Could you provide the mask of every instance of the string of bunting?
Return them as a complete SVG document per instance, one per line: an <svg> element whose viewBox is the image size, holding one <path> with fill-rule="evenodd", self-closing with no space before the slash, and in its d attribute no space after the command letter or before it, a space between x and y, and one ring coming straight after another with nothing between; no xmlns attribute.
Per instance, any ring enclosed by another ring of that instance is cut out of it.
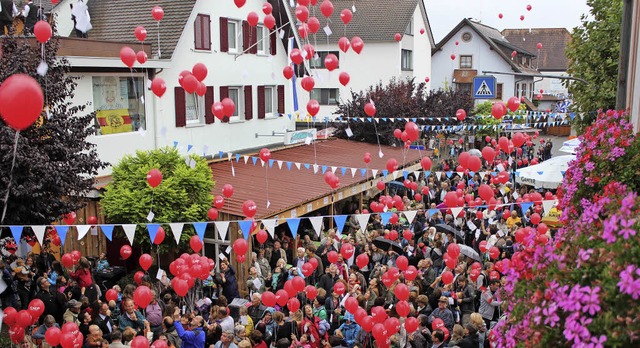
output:
<svg viewBox="0 0 640 348"><path fill-rule="evenodd" d="M237 223L245 239L249 239L254 221L248 220L233 220L229 221L189 222L155 223L121 224L75 225L54 225L63 245L70 227L75 227L78 233L78 240L83 239L91 229L96 235L99 228L108 240L112 241L114 227L120 227L124 230L125 234L131 245L133 245L136 230L139 226L147 229L150 240L154 240L161 225L169 225L177 245L184 230L185 225L192 225L201 241L204 240L204 235L208 225L213 224L218 232L221 239L226 240L229 227L232 222ZM488 204L472 207L466 206L458 207L411 210L399 212L386 211L379 213L383 227L388 224L394 214L403 214L409 224L413 221L418 212L424 212L429 217L443 210L450 209L453 216L457 216L463 211L485 209L489 208ZM322 223L324 218L333 218L336 225L336 231L341 234L349 215L324 215L324 216L284 218L293 237L296 238L301 219L308 219L319 237L322 232ZM46 225L0 225L0 228L8 227L16 241L20 240L25 227L31 228L39 242L43 245ZM275 233L275 228L278 224L278 218L259 220L273 239ZM534 202L512 203L496 204L493 209L516 205L520 206L522 211L526 211L533 206ZM371 216L377 213L367 213L365 214L354 214L363 230L367 225ZM545 217L558 202L555 200L542 200L542 207Z"/></svg>
<svg viewBox="0 0 640 348"><path fill-rule="evenodd" d="M333 118L326 116L323 117L317 116L303 118L296 114L296 121L301 122L308 122L309 118L313 122L317 122L321 120L324 122L346 122L350 121L373 122L379 123L382 122L414 122L419 121L459 122L456 116L422 117L343 117L341 116ZM567 117L573 120L579 115L575 113L552 113L528 111L521 114L509 115L504 116L502 120L521 120L528 119L531 121L526 125L541 124L550 124L550 118L557 122L559 117L563 122L568 122ZM496 119L491 115L476 115L471 118L477 119ZM288 114L291 120L292 115Z"/></svg>

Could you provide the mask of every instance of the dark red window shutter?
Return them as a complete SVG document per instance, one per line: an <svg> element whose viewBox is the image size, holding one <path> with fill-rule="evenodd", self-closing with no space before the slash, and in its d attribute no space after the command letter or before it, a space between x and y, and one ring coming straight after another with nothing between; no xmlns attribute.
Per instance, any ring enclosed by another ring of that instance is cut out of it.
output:
<svg viewBox="0 0 640 348"><path fill-rule="evenodd" d="M186 109L185 92L182 87L174 87L175 105L175 121L176 127L186 127Z"/></svg>
<svg viewBox="0 0 640 348"><path fill-rule="evenodd" d="M228 32L228 19L224 17L220 17L220 51L223 52L227 52L229 51L228 38L229 33Z"/></svg>
<svg viewBox="0 0 640 348"><path fill-rule="evenodd" d="M213 114L212 110L212 106L214 102L214 88L211 86L207 86L206 90L205 99L205 120L206 124L211 124L215 122L215 117Z"/></svg>
<svg viewBox="0 0 640 348"><path fill-rule="evenodd" d="M229 90L227 86L221 86L220 89L220 98L221 102L224 98L228 98L229 94ZM229 117L225 116L222 120L222 122L229 122Z"/></svg>
<svg viewBox="0 0 640 348"><path fill-rule="evenodd" d="M247 52L251 44L250 39L251 28L248 22L246 21L242 21L242 26L243 48L243 52Z"/></svg>
<svg viewBox="0 0 640 348"><path fill-rule="evenodd" d="M272 55L276 55L277 53L277 31L273 30L271 30L270 35L270 54Z"/></svg>
<svg viewBox="0 0 640 348"><path fill-rule="evenodd" d="M257 93L258 113L258 119L264 119L265 117L265 87L263 86L258 86L257 89Z"/></svg>
<svg viewBox="0 0 640 348"><path fill-rule="evenodd" d="M194 48L198 50L211 50L211 44L210 15L198 14L194 23Z"/></svg>
<svg viewBox="0 0 640 348"><path fill-rule="evenodd" d="M250 52L248 53L257 54L258 49L257 40L258 42L257 33L257 27L250 27L250 44L251 42L250 48ZM267 29L262 29L265 30Z"/></svg>
<svg viewBox="0 0 640 348"><path fill-rule="evenodd" d="M279 114L279 116L284 116L285 108L285 90L284 85L278 85L277 90L277 96L278 102L277 111Z"/></svg>
<svg viewBox="0 0 640 348"><path fill-rule="evenodd" d="M244 86L244 104L245 116L245 120L250 120L253 118L253 114L252 93L252 86L250 85L248 86Z"/></svg>

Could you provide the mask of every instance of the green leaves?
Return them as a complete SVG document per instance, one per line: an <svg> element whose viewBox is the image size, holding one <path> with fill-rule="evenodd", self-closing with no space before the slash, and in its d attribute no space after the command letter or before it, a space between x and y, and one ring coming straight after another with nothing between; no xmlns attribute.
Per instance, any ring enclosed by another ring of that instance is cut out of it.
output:
<svg viewBox="0 0 640 348"><path fill-rule="evenodd" d="M150 209L155 214L154 223L185 222L204 221L213 199L211 194L214 184L212 173L205 160L194 155L187 158L181 156L176 149L169 147L151 151L138 151L135 156L125 156L118 165L113 167L113 182L108 185L101 202L109 223L146 223ZM163 176L162 183L155 188L151 188L146 181L146 174L153 168L159 169ZM149 245L150 241L145 225L139 225L134 242L140 245ZM170 245L174 243L173 238L166 238L163 244ZM187 240L192 234L186 229L182 239ZM164 228L169 233L168 225Z"/></svg>

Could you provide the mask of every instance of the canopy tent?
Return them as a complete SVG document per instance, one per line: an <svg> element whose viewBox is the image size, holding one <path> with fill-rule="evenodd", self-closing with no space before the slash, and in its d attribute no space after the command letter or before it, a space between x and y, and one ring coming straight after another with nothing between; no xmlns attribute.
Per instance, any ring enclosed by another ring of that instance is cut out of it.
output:
<svg viewBox="0 0 640 348"><path fill-rule="evenodd" d="M574 155L564 155L562 156L557 156L541 163L520 169L516 170L516 182L522 184L529 185L540 188L554 189L561 185L564 177L564 174L568 168L570 162L577 157Z"/></svg>
<svg viewBox="0 0 640 348"><path fill-rule="evenodd" d="M558 151L571 154L575 154L578 146L579 146L581 142L578 138L576 138L563 142L563 143L562 147Z"/></svg>

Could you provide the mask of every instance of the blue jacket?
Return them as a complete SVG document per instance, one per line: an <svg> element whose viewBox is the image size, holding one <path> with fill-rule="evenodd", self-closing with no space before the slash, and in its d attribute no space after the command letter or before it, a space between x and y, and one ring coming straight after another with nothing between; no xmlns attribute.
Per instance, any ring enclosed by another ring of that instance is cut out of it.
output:
<svg viewBox="0 0 640 348"><path fill-rule="evenodd" d="M206 335L202 328L196 328L191 331L186 331L183 327L180 321L175 321L174 326L178 335L182 340L182 348L204 348L205 344Z"/></svg>
<svg viewBox="0 0 640 348"><path fill-rule="evenodd" d="M344 322L339 328L339 330L343 333L344 339L344 340L348 345L349 347L353 347L357 341L357 338L359 333L361 329L359 325L358 324L354 322L348 323Z"/></svg>

